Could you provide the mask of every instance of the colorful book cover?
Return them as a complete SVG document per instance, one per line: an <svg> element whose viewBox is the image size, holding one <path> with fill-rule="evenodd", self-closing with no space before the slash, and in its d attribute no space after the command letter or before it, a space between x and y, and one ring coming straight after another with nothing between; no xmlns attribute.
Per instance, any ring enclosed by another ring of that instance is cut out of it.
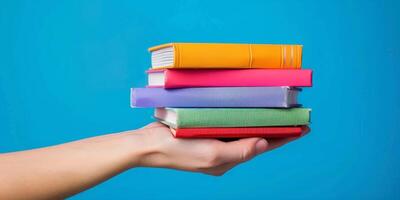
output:
<svg viewBox="0 0 400 200"><path fill-rule="evenodd" d="M134 107L210 107L208 108L217 107L281 107L285 108L298 106L297 97L301 89L288 87L205 87L201 88L189 88L175 89L153 88L131 88L131 106Z"/></svg>
<svg viewBox="0 0 400 200"><path fill-rule="evenodd" d="M172 129L173 135L178 138L236 138L257 137L272 138L293 137L297 137L301 135L305 128L305 126L293 126L291 127L232 127L218 128L220 127L212 128L182 128Z"/></svg>
<svg viewBox="0 0 400 200"><path fill-rule="evenodd" d="M151 53L152 68L207 68L257 68L280 69L300 69L302 61L302 45L286 45L264 44L235 44L213 43L171 43L148 48Z"/></svg>
<svg viewBox="0 0 400 200"><path fill-rule="evenodd" d="M310 109L306 108L272 109L274 108L194 108L157 108L155 111L154 117L173 128L183 128L206 127L249 127L272 126L289 126L308 125L310 121Z"/></svg>
<svg viewBox="0 0 400 200"><path fill-rule="evenodd" d="M193 87L266 87L281 86L304 87L312 87L312 70L304 69L306 70L283 70L275 69L277 70L259 69L225 69L215 70L211 69L205 70L198 69L186 70L167 69L163 70L148 70L148 87L180 88Z"/></svg>

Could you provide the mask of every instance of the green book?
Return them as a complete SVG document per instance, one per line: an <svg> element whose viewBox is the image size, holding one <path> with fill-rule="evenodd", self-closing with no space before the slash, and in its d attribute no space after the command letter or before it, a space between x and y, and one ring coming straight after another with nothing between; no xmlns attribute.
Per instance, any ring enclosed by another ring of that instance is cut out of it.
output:
<svg viewBox="0 0 400 200"><path fill-rule="evenodd" d="M275 109L267 108L156 108L154 116L162 122L174 128L205 127L246 127L269 126L285 126L308 125L310 121L310 109L306 108Z"/></svg>

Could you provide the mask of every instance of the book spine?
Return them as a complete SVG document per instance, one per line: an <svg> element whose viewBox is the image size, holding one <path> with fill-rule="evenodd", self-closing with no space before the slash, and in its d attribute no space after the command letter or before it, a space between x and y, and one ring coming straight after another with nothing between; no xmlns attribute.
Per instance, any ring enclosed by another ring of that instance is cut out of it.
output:
<svg viewBox="0 0 400 200"><path fill-rule="evenodd" d="M243 69L241 70L166 70L164 88L205 87L272 87L281 86L304 87L312 87L312 70L276 70L254 69Z"/></svg>
<svg viewBox="0 0 400 200"><path fill-rule="evenodd" d="M171 68L257 68L280 69L301 69L302 45L281 45L259 44L217 44L205 43L201 44L197 43L172 43L175 53L174 66Z"/></svg>
<svg viewBox="0 0 400 200"><path fill-rule="evenodd" d="M267 107L284 108L296 106L296 105L289 104L287 97L291 88L287 87L216 87L214 88L189 88L177 89L151 88L133 88L131 91L131 106L134 107L208 107L212 108L229 107Z"/></svg>
<svg viewBox="0 0 400 200"><path fill-rule="evenodd" d="M186 108L182 109L174 109L178 114L179 122L177 125L178 128L191 127L248 127L271 126L285 126L308 125L310 117L310 109L302 108L280 109L266 109L268 108L252 109L239 108L235 109L226 109L222 108L218 109L209 109L205 108L195 109Z"/></svg>
<svg viewBox="0 0 400 200"><path fill-rule="evenodd" d="M301 135L302 131L302 127L245 127L231 128L182 128L174 129L174 136L178 138L234 138L257 137L272 138L291 137L296 137Z"/></svg>

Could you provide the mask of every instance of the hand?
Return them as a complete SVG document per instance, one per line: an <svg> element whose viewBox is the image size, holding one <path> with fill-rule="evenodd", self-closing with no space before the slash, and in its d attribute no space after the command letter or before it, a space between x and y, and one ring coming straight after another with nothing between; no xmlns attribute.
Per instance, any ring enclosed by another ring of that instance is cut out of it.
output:
<svg viewBox="0 0 400 200"><path fill-rule="evenodd" d="M273 139L267 140L260 138L250 138L229 142L224 142L214 139L178 139L173 137L169 128L159 123L153 123L141 129L112 134L104 135L58 145L25 151L0 154L0 199L63 199L93 186L115 175L131 168L139 166L163 167L198 172L214 175L221 175L233 167L263 152L276 148L298 138Z"/></svg>
<svg viewBox="0 0 400 200"><path fill-rule="evenodd" d="M175 169L191 171L204 173L217 176L222 175L230 169L241 163L251 159L255 156L283 145L300 137L291 138L273 139L268 140L261 138L248 138L230 142L225 142L215 139L179 139L172 136L170 129L161 123L156 122L148 125L139 130L134 134L142 134L145 143L151 150L142 157L137 165L142 166L171 168ZM307 128L303 135L309 131Z"/></svg>

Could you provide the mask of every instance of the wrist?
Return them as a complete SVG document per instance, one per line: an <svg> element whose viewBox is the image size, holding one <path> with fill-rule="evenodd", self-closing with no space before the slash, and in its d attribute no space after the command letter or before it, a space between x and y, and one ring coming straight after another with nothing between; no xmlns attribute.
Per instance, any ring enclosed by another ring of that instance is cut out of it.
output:
<svg viewBox="0 0 400 200"><path fill-rule="evenodd" d="M124 142L123 143L127 146L123 149L126 149L126 159L128 163L129 168L140 167L148 167L155 166L155 162L158 160L153 160L155 156L160 154L158 145L153 141L157 141L156 138L151 139L151 135L147 134L145 131L139 129L137 130L124 132L122 133Z"/></svg>

